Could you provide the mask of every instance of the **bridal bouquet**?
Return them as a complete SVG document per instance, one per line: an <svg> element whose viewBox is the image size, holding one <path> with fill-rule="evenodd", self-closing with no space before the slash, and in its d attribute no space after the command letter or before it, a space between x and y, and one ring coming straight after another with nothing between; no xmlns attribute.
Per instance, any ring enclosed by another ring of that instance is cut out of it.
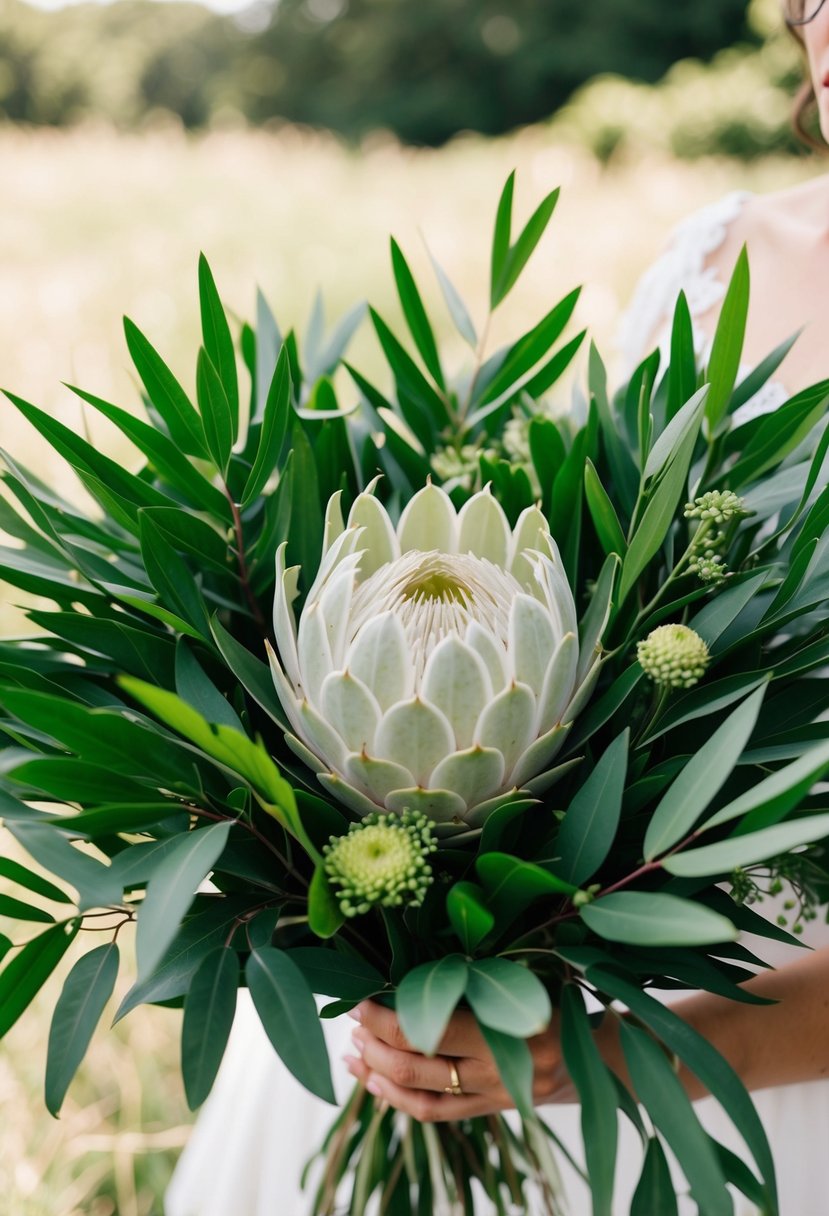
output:
<svg viewBox="0 0 829 1216"><path fill-rule="evenodd" d="M0 1036L14 1024L67 951L74 959L56 1006L47 1048L46 1105L57 1113L115 983L122 928L135 920L137 976L116 1017L143 1003L182 1007L182 1076L192 1107L207 1097L224 1051L240 984L248 987L269 1039L292 1073L320 1099L335 1100L315 994L329 998L321 1017L335 1017L368 996L394 1007L412 1046L433 1054L456 1007L472 1010L522 1121L493 1116L451 1125L401 1119L357 1088L331 1129L309 1210L420 1216L442 1206L472 1214L476 1193L497 1213L524 1211L532 1187L550 1213L561 1210L554 1133L536 1111L528 1041L559 1011L563 1054L581 1101L585 1165L595 1216L611 1213L619 1116L635 1124L643 1150L635 1216L676 1212L665 1149L674 1154L701 1213L729 1216L734 1185L765 1213L777 1212L772 1158L759 1120L739 1078L709 1044L651 994L680 987L758 1001L740 986L762 962L737 939L743 930L789 942L820 901L829 812L815 785L829 768L829 635L828 380L799 394L771 414L740 422L739 408L774 374L788 343L737 384L748 299L748 264L738 261L707 368L698 371L687 304L678 299L668 366L655 353L611 396L599 355L591 349L587 386L562 405L560 381L585 336L563 339L579 293L570 294L516 341L490 355L450 280L434 267L452 322L471 349L468 367L450 376L404 253L392 242L392 265L408 336L369 313L390 374L380 387L343 357L361 306L329 334L318 306L304 340L280 332L265 302L235 342L207 263L198 272L203 333L192 399L144 335L127 321L126 341L143 389L144 418L77 388L80 399L112 421L142 456L135 471L103 454L74 430L11 393L8 400L70 464L98 507L84 512L5 452L0 526L14 541L0 552L2 578L49 603L28 612L36 633L0 642L0 813L17 855L0 857L0 914L14 927L0 939ZM510 177L499 203L492 246L490 316L509 294L556 207L553 192L515 236ZM751 1160L740 1160L703 1131L674 1071L678 1057L703 1081L739 1129ZM634 1093L602 1061L592 1032L602 1018L617 1018ZM793 932L760 916L750 904L786 879L793 885Z"/></svg>

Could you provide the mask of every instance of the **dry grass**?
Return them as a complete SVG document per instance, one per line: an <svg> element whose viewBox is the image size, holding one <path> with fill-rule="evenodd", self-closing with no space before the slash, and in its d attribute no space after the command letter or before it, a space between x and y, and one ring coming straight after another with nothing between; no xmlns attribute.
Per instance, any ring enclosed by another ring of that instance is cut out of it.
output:
<svg viewBox="0 0 829 1216"><path fill-rule="evenodd" d="M193 141L173 131L132 138L92 129L69 134L0 131L0 161L4 168L0 211L0 383L77 425L88 425L101 444L112 447L112 433L82 413L60 380L73 381L104 397L130 405L137 398L127 368L119 317L129 313L190 382L197 340L196 259L205 250L228 304L242 316L251 316L255 284L260 284L284 326L302 323L320 286L334 317L361 295L396 316L386 242L390 231L400 240L439 313L420 231L480 316L485 294L489 235L498 190L511 167L519 169L518 212L523 216L545 190L562 185L562 201L549 235L504 313L503 332L513 332L578 282L588 282L578 317L606 347L617 315L638 276L680 216L738 186L767 191L813 173L805 163L773 162L747 168L724 162L689 165L656 162L603 169L577 149L555 146L538 128L495 143L466 138L441 151L405 152L383 142L357 156L325 138L289 131L278 134L216 134ZM163 1189L188 1120L177 1070L178 1015L162 1010L138 1010L111 1034L99 1033L58 1124L45 1113L41 1095L48 1017L57 992L54 982L0 1048L0 1216L161 1216ZM0 442L72 494L80 493L72 478L6 406L0 408ZM17 628L19 594L12 592L0 612L0 630ZM359 338L362 360L375 358L369 336Z"/></svg>

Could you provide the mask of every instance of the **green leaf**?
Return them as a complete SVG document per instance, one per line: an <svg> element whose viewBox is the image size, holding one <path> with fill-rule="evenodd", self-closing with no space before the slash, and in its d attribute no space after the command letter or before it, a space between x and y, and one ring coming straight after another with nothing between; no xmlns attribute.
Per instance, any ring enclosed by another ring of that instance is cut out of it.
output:
<svg viewBox="0 0 829 1216"><path fill-rule="evenodd" d="M500 930L509 923L536 899L547 895L570 896L577 890L576 886L561 879L539 866L502 853L490 852L479 856L476 861L476 870L487 893L487 903L495 915Z"/></svg>
<svg viewBox="0 0 829 1216"><path fill-rule="evenodd" d="M63 903L72 903L71 899L59 888L38 874L33 872L15 860L5 857L0 857L0 877L24 887L52 901ZM2 815L2 805L0 805L0 815Z"/></svg>
<svg viewBox="0 0 829 1216"><path fill-rule="evenodd" d="M79 475L90 474L104 483L108 489L118 495L134 518L138 508L142 506L171 506L171 500L146 482L130 473L121 464L102 454L74 431L43 411L12 394L6 393L7 397L58 453L66 459Z"/></svg>
<svg viewBox="0 0 829 1216"><path fill-rule="evenodd" d="M227 665L234 673L248 693L273 720L284 729L288 729L281 706L276 695L269 667L254 655L224 628L216 613L211 619L211 630L218 649Z"/></svg>
<svg viewBox="0 0 829 1216"><path fill-rule="evenodd" d="M432 329L428 317L411 271L396 241L392 237L391 244L391 253L394 276L401 304L410 332L423 361L436 383L442 389L446 389L441 367L439 354Z"/></svg>
<svg viewBox="0 0 829 1216"><path fill-rule="evenodd" d="M733 583L703 607L697 615L689 621L689 626L702 637L710 649L714 650L719 639L752 601L763 586L768 576L765 570L737 582Z"/></svg>
<svg viewBox="0 0 829 1216"><path fill-rule="evenodd" d="M801 802L815 784L829 768L829 743L809 749L790 764L774 772L722 808L710 819L706 821L701 830L707 830L761 809L775 821L780 819Z"/></svg>
<svg viewBox="0 0 829 1216"><path fill-rule="evenodd" d="M678 504L682 501L701 422L705 398L700 395L692 427L688 429L666 471L659 481L640 521L634 530L624 562L618 602L623 603L652 558L656 555L663 544L670 529Z"/></svg>
<svg viewBox="0 0 829 1216"><path fill-rule="evenodd" d="M618 1136L616 1087L612 1075L603 1061L596 1045L581 993L573 984L566 984L561 992L561 1049L567 1069L578 1091L581 1107L581 1124L592 1197L593 1216L611 1216Z"/></svg>
<svg viewBox="0 0 829 1216"><path fill-rule="evenodd" d="M733 1206L718 1157L701 1125L681 1084L662 1049L647 1033L624 1021L621 1025L621 1040L626 1060L636 1092L655 1126L673 1150L690 1185L692 1196L706 1216L733 1216Z"/></svg>
<svg viewBox="0 0 829 1216"><path fill-rule="evenodd" d="M208 616L202 595L194 577L186 563L169 543L149 516L140 512L140 537L142 558L149 577L164 606L170 608L193 627L201 638L210 638Z"/></svg>
<svg viewBox="0 0 829 1216"><path fill-rule="evenodd" d="M640 1178L631 1203L630 1216L678 1216L677 1199L666 1156L660 1142L655 1136L649 1140L644 1164Z"/></svg>
<svg viewBox="0 0 829 1216"><path fill-rule="evenodd" d="M283 345L278 358L265 402L263 422L254 463L244 488L241 501L242 508L246 507L258 497L278 466L278 460L283 448L291 415L291 396L292 390L287 350Z"/></svg>
<svg viewBox="0 0 829 1216"><path fill-rule="evenodd" d="M226 844L231 824L227 821L189 832L177 841L151 878L138 915L136 946L139 982L148 979L174 939L183 919L192 903L200 883L211 873Z"/></svg>
<svg viewBox="0 0 829 1216"><path fill-rule="evenodd" d="M517 387L522 377L529 373L551 348L563 331L572 315L579 297L580 289L575 289L549 311L543 319L514 343L509 349L501 365L489 381L485 382L480 401L482 407L505 398L505 394L511 394ZM467 425L471 426L482 420L485 415L479 408L468 420Z"/></svg>
<svg viewBox="0 0 829 1216"><path fill-rule="evenodd" d="M253 1002L268 1037L289 1071L313 1094L334 1105L336 1100L331 1079L327 1048L317 1013L313 995L301 971L286 953L271 947L266 947L251 953L246 966L246 975Z"/></svg>
<svg viewBox="0 0 829 1216"><path fill-rule="evenodd" d="M236 439L238 432L239 400L238 380L234 347L226 315L220 299L212 272L205 257L200 254L198 271L201 319L204 348L217 372L230 408L232 420L232 440Z"/></svg>
<svg viewBox="0 0 829 1216"><path fill-rule="evenodd" d="M322 939L333 937L344 923L345 918L335 894L329 882L323 865L318 864L314 871L308 893L308 920L311 931Z"/></svg>
<svg viewBox="0 0 829 1216"><path fill-rule="evenodd" d="M762 1123L743 1083L730 1065L716 1049L686 1021L635 985L600 967L589 967L588 980L605 994L621 1002L656 1034L669 1050L677 1054L715 1098L739 1131L763 1176L773 1209L777 1211L774 1163Z"/></svg>
<svg viewBox="0 0 829 1216"><path fill-rule="evenodd" d="M685 838L731 774L748 743L757 721L767 687L764 683L738 707L691 758L660 801L649 822L644 841L644 859L649 862Z"/></svg>
<svg viewBox="0 0 829 1216"><path fill-rule="evenodd" d="M655 729L647 734L645 742L649 744L673 729L702 717L710 717L733 704L766 682L769 676L764 672L746 672L707 683L678 696L666 713L658 719Z"/></svg>
<svg viewBox="0 0 829 1216"><path fill-rule="evenodd" d="M676 302L672 327L670 360L667 374L668 378L666 410L666 418L668 422L675 417L683 405L691 399L697 387L697 375L693 325L685 293L681 290Z"/></svg>
<svg viewBox="0 0 829 1216"><path fill-rule="evenodd" d="M109 620L76 612L49 612L31 611L28 618L45 631L64 639L90 654L105 656L115 666L131 674L161 680L172 675L174 655L174 643L169 637L143 625L137 619L121 614L122 619Z"/></svg>
<svg viewBox="0 0 829 1216"><path fill-rule="evenodd" d="M176 690L179 696L196 710L210 724L221 724L244 734L244 728L238 716L230 704L208 677L194 656L186 640L181 638L176 647L175 672Z"/></svg>
<svg viewBox="0 0 829 1216"><path fill-rule="evenodd" d="M13 823L7 821L5 825L18 842L37 862L53 875L70 884L78 893L79 908L84 911L96 907L106 907L120 902L123 892L121 885L111 868L73 846L63 832L45 822Z"/></svg>
<svg viewBox="0 0 829 1216"><path fill-rule="evenodd" d="M287 809L296 808L292 788L282 777L261 742L254 742L239 731L223 725L211 725L192 707L175 694L131 677L121 677L119 682L126 692L171 728L185 737L188 741L231 771L241 776L270 803Z"/></svg>
<svg viewBox="0 0 829 1216"><path fill-rule="evenodd" d="M614 506L601 481L593 463L588 458L585 463L585 494L589 511L601 545L606 554L615 553L624 558L628 546Z"/></svg>
<svg viewBox="0 0 829 1216"><path fill-rule="evenodd" d="M69 389L110 420L147 458L151 466L161 477L198 507L223 520L230 519L229 505L224 495L197 471L175 443L158 429L117 406L79 388L69 385Z"/></svg>
<svg viewBox="0 0 829 1216"><path fill-rule="evenodd" d="M172 440L185 454L203 458L208 457L203 428L198 414L183 389L167 366L143 334L128 318L124 318L124 328L128 349L151 402L166 424Z"/></svg>
<svg viewBox="0 0 829 1216"><path fill-rule="evenodd" d="M370 309L370 315L384 353L395 378L401 409L408 424L422 442L429 438L433 429L444 426L449 420L445 401L432 385L384 321L374 309ZM414 412L405 409L407 402L414 407ZM418 428L417 415L424 425Z"/></svg>
<svg viewBox="0 0 829 1216"><path fill-rule="evenodd" d="M4 1037L33 999L59 963L78 931L80 921L74 921L69 927L59 924L51 927L27 943L5 966L0 974L0 1040Z"/></svg>
<svg viewBox="0 0 829 1216"><path fill-rule="evenodd" d="M647 893L620 891L605 895L579 909L581 917L590 929L606 940L644 946L696 946L736 940L738 935L735 926L725 917L698 903L672 895L656 892Z"/></svg>
<svg viewBox="0 0 829 1216"><path fill-rule="evenodd" d="M540 240L555 209L561 191L557 188L545 197L533 213L513 245L509 247L504 257L501 272L495 281L492 303L493 309L502 301L513 287ZM493 274L495 267L495 260L493 255ZM511 228L511 215L509 220Z"/></svg>
<svg viewBox="0 0 829 1216"><path fill-rule="evenodd" d="M725 483L732 488L738 488L761 477L768 469L775 467L799 445L825 416L827 398L829 394L829 380L825 380L804 390L763 419L737 461L728 471Z"/></svg>
<svg viewBox="0 0 829 1216"><path fill-rule="evenodd" d="M449 1021L466 988L468 972L465 960L458 955L449 955L435 961L417 966L404 977L398 988L396 996L396 1009L402 1030L414 1048L430 1056L436 1053Z"/></svg>
<svg viewBox="0 0 829 1216"><path fill-rule="evenodd" d="M0 892L0 916L6 917L17 920L49 924L53 924L55 919L51 914L41 908L29 905L22 901Z"/></svg>
<svg viewBox="0 0 829 1216"><path fill-rule="evenodd" d="M232 410L218 372L206 351L202 348L198 354L196 380L197 396L207 447L213 462L222 474L226 474L234 439L234 427Z"/></svg>
<svg viewBox="0 0 829 1216"><path fill-rule="evenodd" d="M692 396L677 412L657 439L649 453L643 472L644 481L661 475L679 452L689 433L697 429L697 417L700 405L709 390L704 387Z"/></svg>
<svg viewBox="0 0 829 1216"><path fill-rule="evenodd" d="M313 992L350 1001L360 1001L384 989L387 985L381 973L375 968L358 956L342 954L333 949L317 947L297 947L286 952L301 970Z"/></svg>
<svg viewBox="0 0 829 1216"><path fill-rule="evenodd" d="M502 1082L514 1101L517 1109L525 1120L536 1120L536 1115L533 1097L534 1063L529 1045L525 1039L494 1029L483 1022L479 1022L480 1031L494 1058Z"/></svg>
<svg viewBox="0 0 829 1216"><path fill-rule="evenodd" d="M467 955L473 954L480 943L494 927L495 917L484 902L484 894L481 888L470 882L458 882L451 887L447 895L446 906L449 920Z"/></svg>
<svg viewBox="0 0 829 1216"><path fill-rule="evenodd" d="M549 995L536 975L521 965L498 957L470 962L466 988L466 997L478 1021L505 1034L526 1038L541 1033L549 1024L552 1013Z"/></svg>
<svg viewBox="0 0 829 1216"><path fill-rule="evenodd" d="M496 214L491 256L490 293L490 306L493 310L499 301L498 290L503 278L510 247L512 219L512 207L515 179L514 169L508 177L501 194Z"/></svg>
<svg viewBox="0 0 829 1216"><path fill-rule="evenodd" d="M556 842L556 867L561 878L579 887L597 871L611 850L619 823L627 768L630 732L627 728L607 748L567 808Z"/></svg>
<svg viewBox="0 0 829 1216"><path fill-rule="evenodd" d="M745 334L749 300L750 280L747 252L744 245L737 260L722 306L713 341L706 377L710 384L710 390L705 409L709 432L714 433L725 416L739 370Z"/></svg>
<svg viewBox="0 0 829 1216"><path fill-rule="evenodd" d="M241 917L261 903L261 891L257 900L240 896L199 897L192 913L186 918L161 963L147 981L134 984L124 998L115 1015L115 1023L140 1004L173 1000L185 994L202 959L211 951L224 943ZM136 854L143 858L134 869L151 868L153 855L166 855L172 842L168 840L160 844L133 846L124 852Z"/></svg>
<svg viewBox="0 0 829 1216"><path fill-rule="evenodd" d="M320 504L319 483L314 454L304 430L297 421L293 427L291 440L293 451L291 526L289 538L288 565L298 564L302 569L304 590L309 590L319 563L323 532L323 514Z"/></svg>
<svg viewBox="0 0 829 1216"><path fill-rule="evenodd" d="M705 877L730 873L734 868L752 865L821 839L829 834L829 813L806 816L745 835L733 837L718 843L684 851L665 859L662 864L668 872L681 877Z"/></svg>
<svg viewBox="0 0 829 1216"><path fill-rule="evenodd" d="M50 819L51 824L70 830L75 835L93 839L120 833L132 833L146 830L174 816L188 814L182 803L171 799L162 800L160 795L156 795L156 801L142 802L121 802L92 807L77 814ZM144 793L151 794L151 790Z"/></svg>
<svg viewBox="0 0 829 1216"><path fill-rule="evenodd" d="M119 968L119 950L115 941L100 946L83 955L75 964L67 977L54 1011L49 1034L45 1084L46 1109L57 1118L69 1087L86 1053L93 1034L105 1007L113 992Z"/></svg>
<svg viewBox="0 0 829 1216"><path fill-rule="evenodd" d="M427 250L452 320L459 333L473 350L477 349L478 339L476 331L467 309L457 290L431 252Z"/></svg>
<svg viewBox="0 0 829 1216"><path fill-rule="evenodd" d="M236 951L224 945L205 955L194 975L184 1005L181 1045L182 1074L189 1108L194 1111L206 1098L212 1087L222 1059L235 1015L239 977L239 960Z"/></svg>

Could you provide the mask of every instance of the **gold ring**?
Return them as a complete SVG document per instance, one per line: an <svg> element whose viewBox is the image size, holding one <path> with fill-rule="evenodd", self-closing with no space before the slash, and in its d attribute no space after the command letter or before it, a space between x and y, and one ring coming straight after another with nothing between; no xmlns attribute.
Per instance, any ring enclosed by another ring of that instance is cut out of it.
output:
<svg viewBox="0 0 829 1216"><path fill-rule="evenodd" d="M445 1087L443 1092L456 1096L465 1096L461 1086L458 1072L455 1063L451 1060L447 1059L446 1063L448 1064L450 1072L450 1085Z"/></svg>

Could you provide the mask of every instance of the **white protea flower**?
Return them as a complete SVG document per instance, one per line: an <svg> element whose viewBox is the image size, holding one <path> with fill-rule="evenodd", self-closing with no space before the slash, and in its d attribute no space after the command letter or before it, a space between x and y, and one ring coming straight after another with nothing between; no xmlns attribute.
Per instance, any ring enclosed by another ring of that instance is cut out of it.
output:
<svg viewBox="0 0 829 1216"><path fill-rule="evenodd" d="M356 498L345 527L337 494L328 505L322 559L297 627L291 605L297 593L299 567L284 569L285 545L278 550L274 626L279 658L268 648L276 690L293 731L286 740L334 797L359 814L413 809L444 825L479 826L489 811L518 789L539 793L556 779L551 765L579 708L587 700L598 666L597 638L580 657L573 597L546 520L538 507L527 508L512 531L502 508L487 489L471 497L458 513L444 490L429 484L408 502L396 529L383 505L369 491Z"/></svg>

